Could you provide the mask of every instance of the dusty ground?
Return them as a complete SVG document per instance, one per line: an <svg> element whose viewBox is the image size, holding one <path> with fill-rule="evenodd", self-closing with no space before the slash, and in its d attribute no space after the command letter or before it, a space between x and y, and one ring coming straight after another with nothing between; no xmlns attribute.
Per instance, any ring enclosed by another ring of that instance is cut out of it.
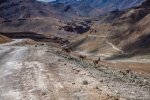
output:
<svg viewBox="0 0 150 100"><path fill-rule="evenodd" d="M14 44L23 40L16 40L15 42L4 44L0 46L0 85L0 100L136 100L134 99L143 100L149 100L150 96L150 92L149 88L145 88L144 86L140 86L131 82L123 81L116 76L112 74L104 72L94 68L90 65L84 64L86 62L80 62L76 60L73 60L69 58L61 56L61 54L57 54L57 49L46 45L39 45L35 46L31 45L23 46L14 46Z"/></svg>
<svg viewBox="0 0 150 100"><path fill-rule="evenodd" d="M89 35L84 35L79 38L76 38L78 39L74 41L72 45L75 46L74 52L78 54L88 56L85 58L89 58L91 59L100 57L105 63L106 64L111 66L114 67L122 69L130 69L139 73L146 74L150 74L150 58L149 54L141 55L130 57L117 56L115 55L122 54L126 55L126 53L112 43L108 41L110 40L104 39L108 36L91 34Z"/></svg>

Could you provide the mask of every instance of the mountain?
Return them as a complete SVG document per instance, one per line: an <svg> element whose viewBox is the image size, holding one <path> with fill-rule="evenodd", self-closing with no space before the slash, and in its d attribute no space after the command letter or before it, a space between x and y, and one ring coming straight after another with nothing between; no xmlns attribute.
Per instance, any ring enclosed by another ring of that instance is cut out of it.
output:
<svg viewBox="0 0 150 100"><path fill-rule="evenodd" d="M55 3L64 3L68 5L70 5L76 9L80 15L85 16L96 16L104 14L111 11L117 10L121 10L137 6L141 4L144 0L122 0L124 1L120 0L56 0Z"/></svg>
<svg viewBox="0 0 150 100"><path fill-rule="evenodd" d="M0 17L1 17L8 20L13 19L20 19L34 17L54 17L59 16L55 13L57 13L51 5L43 2L39 2L35 0L1 0L0 3Z"/></svg>
<svg viewBox="0 0 150 100"><path fill-rule="evenodd" d="M61 25L61 22L59 22L59 18L61 18L60 13L56 11L52 5L48 3L36 1L37 0L0 0L0 32L34 32L40 34L47 34L56 33L58 25Z"/></svg>
<svg viewBox="0 0 150 100"><path fill-rule="evenodd" d="M150 47L150 0L145 1L141 6L140 6L132 10L134 12L131 16L133 17L133 15L138 17L139 20L135 23L134 24L133 26L126 31L124 35L122 35L122 40L119 45L121 46L124 51L129 53L132 54L136 55L139 54L139 55L142 54L149 53ZM134 14L135 13L137 14Z"/></svg>
<svg viewBox="0 0 150 100"><path fill-rule="evenodd" d="M89 28L89 26L81 24L76 25L76 24L69 25L68 21L75 19L79 16L78 15L76 11L72 6L64 4L65 3L54 3L56 2L50 3L42 2L34 0L12 0L14 1L6 0L2 0L0 4L0 32L20 32L28 30L29 31L42 34L46 34L51 35L49 34L61 35L61 33L70 34L80 32L78 33L82 33L88 30ZM69 28L73 29L73 31L68 31L68 27ZM63 38L66 35L62 35ZM60 30L60 28L61 26L62 30ZM9 27L9 31L8 29Z"/></svg>
<svg viewBox="0 0 150 100"><path fill-rule="evenodd" d="M9 19L19 19L33 17L48 17L61 18L81 16L97 16L102 15L109 12L117 10L121 10L133 7L139 5L144 1L142 0L123 0L125 1L119 0L80 0L57 0L53 2L45 3L47 2L41 2L34 0L12 0L14 1L6 0L1 0L0 3L0 17L1 17L8 20Z"/></svg>
<svg viewBox="0 0 150 100"><path fill-rule="evenodd" d="M80 52L81 51L87 54L91 54L96 56L98 55L102 57L111 59L118 56L129 56L129 57L142 55L149 54L150 46L150 0L145 0L141 5L127 9L119 11L113 11L102 16L96 18L91 27L89 31L83 34L72 43L72 45L74 49Z"/></svg>
<svg viewBox="0 0 150 100"><path fill-rule="evenodd" d="M35 0L12 0L14 1L6 0L1 0L0 7L0 23L1 21L0 28L1 26L0 32L20 32L28 30L28 31L42 34L51 35L56 35L62 37L74 37L74 33L83 34L83 38L85 34L90 34L88 38L86 37L84 42L81 43L79 47L84 47L81 49L86 49L86 51L92 52L97 51L99 54L102 49L105 51L111 51L110 46L115 45L119 51L130 53L135 53L136 48L136 52L141 50L142 46L136 46L132 50L126 48L130 48L130 46L139 44L138 39L141 37L141 41L143 41L142 36L145 35L149 26L149 21L147 23L143 24L145 20L150 20L148 14L150 13L149 4L149 0L145 1L137 0L124 0L122 3L122 0L65 0L57 0L54 2L47 3L43 2L39 2ZM139 38L135 38L139 27L143 27L143 30L139 31L141 36ZM94 19L91 18L98 15L102 15ZM90 47L89 46L91 42L95 44ZM81 15L86 15L86 17L79 16ZM134 39L130 38L134 36ZM114 49L113 52L117 52ZM87 17L91 15L92 17ZM105 39L100 39L103 37ZM94 43L93 41L94 38Z"/></svg>

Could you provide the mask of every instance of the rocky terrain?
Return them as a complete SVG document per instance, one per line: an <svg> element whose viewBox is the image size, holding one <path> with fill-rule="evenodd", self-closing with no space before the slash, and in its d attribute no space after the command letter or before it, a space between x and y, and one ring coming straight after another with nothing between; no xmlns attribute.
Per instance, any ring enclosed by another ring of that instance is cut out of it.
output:
<svg viewBox="0 0 150 100"><path fill-rule="evenodd" d="M0 46L1 50L0 51L1 59L0 63L1 65L0 70L1 78L0 76L1 81L0 86L0 98L3 100L21 100L19 99L28 100L39 100L43 99L50 100L58 100L62 99L69 100L67 99L76 100L106 100L117 100L115 99L124 100L137 99L141 99L145 100L150 98L149 84L149 80L145 77L137 76L130 72L126 74L122 74L123 72L115 70L114 71L102 66L98 67L94 67L95 65L90 64L85 61L80 60L80 58L76 57L71 57L65 53L61 52L59 48L52 47L47 44L44 45L38 44L35 45L35 42L31 41L30 44L25 42L30 40L14 40L13 42L4 44ZM22 46L18 44L25 44Z"/></svg>
<svg viewBox="0 0 150 100"><path fill-rule="evenodd" d="M140 0L133 0L135 1L127 0L123 0L125 1L119 0L114 0L116 1L112 0L57 0L54 2L59 3L64 3L68 5L72 5L70 6L72 7L77 11L79 15L84 16L97 16L102 15L111 11L120 10L130 8L134 6L138 6L139 5L144 1Z"/></svg>
<svg viewBox="0 0 150 100"><path fill-rule="evenodd" d="M1 0L0 3L0 81L0 100L149 100L150 96L150 51L150 8L150 0L123 0L100 0L57 0L53 2L44 2L33 0Z"/></svg>
<svg viewBox="0 0 150 100"><path fill-rule="evenodd" d="M44 3L40 3L35 0L15 0L11 1L7 0L2 0L1 3L0 8L1 12L0 13L0 17L5 18L3 19L9 20L22 19L32 17L46 17L50 16L53 17L56 15L54 14L55 12L51 6L51 5L46 4Z"/></svg>
<svg viewBox="0 0 150 100"><path fill-rule="evenodd" d="M86 49L85 51L97 53L99 53L104 51L105 52L112 53L114 54L115 51L119 51L121 53L131 55L131 56L136 54L137 52L140 53L146 53L146 51L149 51L149 35L149 25L150 27L149 21L149 17L150 9L148 5L149 5L149 0L144 3L141 6L125 10L124 11L112 12L110 14L103 16L99 17L98 21L94 21L96 22L91 26L91 29L80 37L82 39L79 41L79 39L78 38L75 44L80 44L76 47L79 48L79 46L81 50ZM109 48L114 48L115 50L114 52ZM92 46L88 46L89 44L93 44ZM79 43L81 41L83 42Z"/></svg>

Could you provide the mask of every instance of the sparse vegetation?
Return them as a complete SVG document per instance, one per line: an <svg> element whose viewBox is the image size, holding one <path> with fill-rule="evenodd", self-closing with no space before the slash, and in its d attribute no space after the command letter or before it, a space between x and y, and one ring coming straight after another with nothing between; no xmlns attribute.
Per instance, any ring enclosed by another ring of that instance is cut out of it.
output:
<svg viewBox="0 0 150 100"><path fill-rule="evenodd" d="M95 65L94 63L90 63L85 60L81 59L76 58L78 57L73 57L68 54L65 54L61 52L57 51L54 50L53 52L58 55L63 57L69 60L74 62L75 63L80 64L84 67L87 68L85 67L95 68L102 72L104 72L104 73L114 77L114 81L115 79L120 80L125 82L129 82L136 85L144 87L148 89L150 89L150 79L148 77L150 76L145 76L137 74L139 73L134 72L129 69L124 70L122 71L118 69L114 68L113 68L110 66L109 66L98 64Z"/></svg>
<svg viewBox="0 0 150 100"><path fill-rule="evenodd" d="M128 100L132 99L139 100L149 100L150 96L150 74L149 65L150 61L149 57L150 43L150 28L149 30L150 22L150 0L142 0L144 1L137 0L131 1L133 0L116 0L118 1L110 0L106 1L102 0L57 0L52 3L50 2L45 2L34 0L2 0L0 3L0 67L0 99L5 100L28 100L32 99L41 100L57 100L59 99L70 100Z"/></svg>

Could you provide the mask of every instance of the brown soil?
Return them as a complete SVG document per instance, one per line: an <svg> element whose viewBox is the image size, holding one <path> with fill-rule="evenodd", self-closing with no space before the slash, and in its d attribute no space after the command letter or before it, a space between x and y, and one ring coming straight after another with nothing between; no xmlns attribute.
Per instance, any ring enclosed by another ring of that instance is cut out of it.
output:
<svg viewBox="0 0 150 100"><path fill-rule="evenodd" d="M11 40L11 39L5 36L1 35L0 36L0 43L4 43L12 41Z"/></svg>

